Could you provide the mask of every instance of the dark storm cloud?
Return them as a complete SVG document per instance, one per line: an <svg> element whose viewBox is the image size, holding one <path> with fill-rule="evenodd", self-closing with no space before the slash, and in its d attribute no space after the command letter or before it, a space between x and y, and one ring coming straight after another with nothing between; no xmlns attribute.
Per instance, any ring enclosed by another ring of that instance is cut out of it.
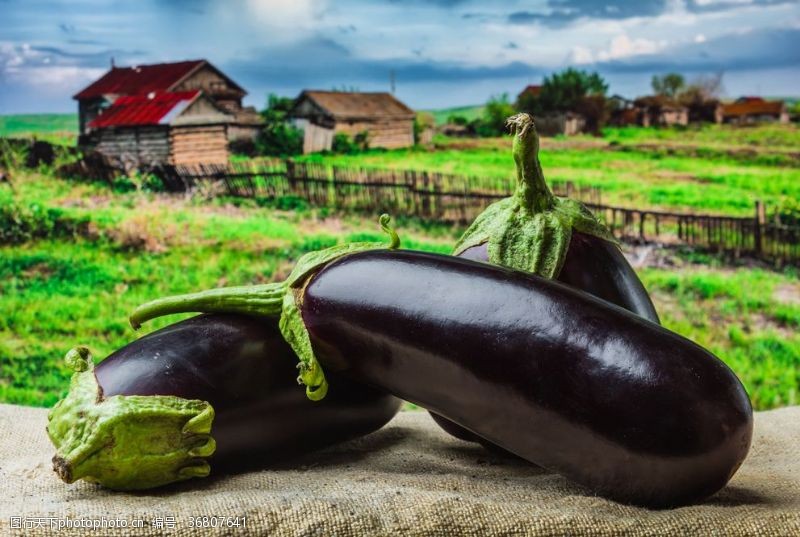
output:
<svg viewBox="0 0 800 537"><path fill-rule="evenodd" d="M732 0L730 1L707 4L703 4L695 0L687 0L686 5L687 10L696 13L708 13L741 9L750 6L764 7L785 4L797 3L797 0L752 0L752 2L744 4Z"/></svg>
<svg viewBox="0 0 800 537"><path fill-rule="evenodd" d="M427 5L431 5L443 8L450 8L467 3L470 0L385 0L391 4L404 4Z"/></svg>
<svg viewBox="0 0 800 537"><path fill-rule="evenodd" d="M666 9L666 0L610 0L606 2L598 2L591 0L548 0L547 5L547 10L539 12L529 11L517 11L508 15L508 22L515 24L541 23L548 26L559 27L581 18L614 19L622 19L634 17L647 17L659 15Z"/></svg>
<svg viewBox="0 0 800 537"><path fill-rule="evenodd" d="M107 66L111 57L118 59L124 59L128 57L140 56L147 53L141 50L106 49L89 52L78 52L55 46L31 46L30 49L43 54L54 56L58 58L68 59L83 67L102 67Z"/></svg>
<svg viewBox="0 0 800 537"><path fill-rule="evenodd" d="M800 29L772 29L742 34L730 34L701 43L693 43L670 48L657 55L644 55L629 59L606 62L595 66L607 71L633 73L638 72L649 73L670 71L687 72L731 71L779 68L800 67L800 48L795 45L800 42ZM748 46L741 46L744 41Z"/></svg>
<svg viewBox="0 0 800 537"><path fill-rule="evenodd" d="M247 58L219 65L235 79L239 80L255 94L265 94L275 81L281 88L305 88L328 89L345 85L362 89L385 85L392 70L399 84L416 83L441 83L464 84L494 80L518 78L537 79L558 69L542 67L521 62L512 62L494 66L468 66L426 59L415 60L403 59L370 60L357 57L341 44L329 39L314 39L290 46L251 51ZM729 35L702 43L693 43L667 49L661 53L634 57L628 60L616 60L581 66L604 73L641 73L646 80L654 73L670 71L689 73L695 72L732 71L791 66L800 66L800 49L792 44L800 42L800 30L769 30L740 35ZM747 41L747 47L740 46Z"/></svg>

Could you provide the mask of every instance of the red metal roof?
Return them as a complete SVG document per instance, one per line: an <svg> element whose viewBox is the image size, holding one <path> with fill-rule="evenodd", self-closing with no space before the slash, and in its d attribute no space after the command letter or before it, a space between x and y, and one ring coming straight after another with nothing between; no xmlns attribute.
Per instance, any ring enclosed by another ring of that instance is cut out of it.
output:
<svg viewBox="0 0 800 537"><path fill-rule="evenodd" d="M172 117L168 117L172 111L179 113L178 105L191 103L199 94L199 90L181 92L169 92L146 95L123 96L116 99L113 104L88 124L90 128L99 128L117 126L154 125L169 123Z"/></svg>
<svg viewBox="0 0 800 537"><path fill-rule="evenodd" d="M99 79L75 95L75 99L79 100L98 97L105 95L145 95L152 92L165 92L197 68L206 63L205 59L172 63L167 63L120 68L114 67Z"/></svg>
<svg viewBox="0 0 800 537"><path fill-rule="evenodd" d="M542 86L540 85L528 85L522 90L518 96L518 100L519 99L525 96L529 95L533 97L537 97L541 94Z"/></svg>
<svg viewBox="0 0 800 537"><path fill-rule="evenodd" d="M763 115L779 117L785 110L785 106L783 101L766 101L760 98L752 98L748 100L741 99L736 102L729 104L723 105L723 116L729 117L749 116L747 115L759 116Z"/></svg>

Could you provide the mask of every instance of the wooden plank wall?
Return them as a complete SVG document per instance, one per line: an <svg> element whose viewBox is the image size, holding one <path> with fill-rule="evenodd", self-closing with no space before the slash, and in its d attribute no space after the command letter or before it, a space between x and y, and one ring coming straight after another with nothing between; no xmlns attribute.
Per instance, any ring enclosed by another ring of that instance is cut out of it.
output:
<svg viewBox="0 0 800 537"><path fill-rule="evenodd" d="M111 159L119 162L125 166L147 166L161 164L167 162L170 154L170 144L167 126L148 126L146 127L124 127L103 129L97 132L97 143L94 148Z"/></svg>
<svg viewBox="0 0 800 537"><path fill-rule="evenodd" d="M170 162L176 165L199 164L225 164L228 160L227 137L225 125L209 125L207 126L194 126L174 127L170 129Z"/></svg>
<svg viewBox="0 0 800 537"><path fill-rule="evenodd" d="M304 131L303 152L305 154L319 151L328 150L332 149L332 145L334 130L314 124L306 120L302 120L297 124Z"/></svg>
<svg viewBox="0 0 800 537"><path fill-rule="evenodd" d="M398 120L382 119L371 121L343 122L337 122L335 128L335 132L342 132L347 134L352 137L364 131L369 131L369 147L396 148L408 147L414 145L413 128L413 119L402 119Z"/></svg>

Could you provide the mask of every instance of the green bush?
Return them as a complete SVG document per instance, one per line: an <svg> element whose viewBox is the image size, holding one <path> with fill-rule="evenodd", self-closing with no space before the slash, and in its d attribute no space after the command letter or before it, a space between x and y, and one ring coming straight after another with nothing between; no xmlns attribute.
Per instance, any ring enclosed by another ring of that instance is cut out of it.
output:
<svg viewBox="0 0 800 537"><path fill-rule="evenodd" d="M478 136L485 137L492 137L501 136L507 133L506 122L508 118L516 113L514 106L510 103L507 94L492 97L487 103L484 109L482 117L473 121L469 126Z"/></svg>
<svg viewBox="0 0 800 537"><path fill-rule="evenodd" d="M89 221L88 217L76 218L64 214L61 209L45 207L37 203L31 203L27 205L18 204L8 192L0 192L0 244L17 244L40 238L49 238L75 234L86 227Z"/></svg>
<svg viewBox="0 0 800 537"><path fill-rule="evenodd" d="M261 113L264 120L264 127L256 141L256 149L259 154L270 156L290 156L302 154L304 132L288 122L288 116L294 101L290 98L281 97L271 94L268 98L267 108Z"/></svg>
<svg viewBox="0 0 800 537"><path fill-rule="evenodd" d="M332 145L332 152L339 154L356 154L369 148L369 133L366 131L362 131L351 138L350 136L345 133L336 133L333 138Z"/></svg>

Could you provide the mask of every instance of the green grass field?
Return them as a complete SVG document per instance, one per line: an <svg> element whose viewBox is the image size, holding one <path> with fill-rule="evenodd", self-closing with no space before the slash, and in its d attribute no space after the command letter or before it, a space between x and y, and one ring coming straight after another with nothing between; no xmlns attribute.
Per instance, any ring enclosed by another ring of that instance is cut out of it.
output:
<svg viewBox="0 0 800 537"><path fill-rule="evenodd" d="M458 116L463 117L469 121L479 118L483 112L484 106L482 105L477 105L473 106L468 106L456 107L432 110L426 110L433 115L436 125L441 125L447 123L447 120L452 116Z"/></svg>
<svg viewBox="0 0 800 537"><path fill-rule="evenodd" d="M138 303L163 295L219 286L265 282L285 277L299 254L347 240L384 240L374 219L328 214L323 210L280 211L249 200L207 200L140 193L116 193L101 185L63 181L48 174L19 172L15 174L15 202L61 208L67 215L90 217L92 224L83 235L60 240L40 239L0 248L0 362L0 402L45 406L53 404L66 388L69 374L61 358L72 345L87 344L99 359L138 336L127 324L127 316ZM795 271L778 272L742 267L735 269L689 262L680 269L649 268L641 271L643 280L653 295L665 325L712 349L742 377L758 409L800 403L800 287ZM411 219L397 222L404 247L446 253L462 230L448 226L427 224ZM143 333L181 318L177 316L147 324Z"/></svg>
<svg viewBox="0 0 800 537"><path fill-rule="evenodd" d="M99 358L138 336L127 324L127 315L135 305L161 295L218 286L264 282L284 278L301 253L349 240L384 240L374 219L330 213L325 209L277 210L281 204L267 200L208 199L113 191L107 185L64 181L45 169L38 171L12 170L14 190L0 183L0 217L5 207L22 206L32 215L56 207L65 217L90 219L90 225L78 236L24 240L21 244L0 246L0 376L0 402L48 406L65 391L69 374L61 359L73 345L87 344ZM787 197L800 198L800 169L772 156L776 153L796 154L800 139L796 125L749 128L711 127L684 129L607 129L604 138L583 137L543 139L541 157L547 178L601 187L605 202L634 207L653 207L750 215L755 198L774 204ZM777 272L755 267L727 267L712 259L689 255L672 259L670 268L642 268L639 273L651 293L665 325L713 350L742 377L757 409L800 403L800 283L796 269ZM424 169L511 179L513 172L509 138L475 140L437 138L436 148L370 152L354 155L310 155L306 160L357 166ZM447 253L462 229L401 218L397 225L405 247ZM68 144L75 117L44 118L2 117L0 135L48 134ZM145 330L153 330L181 317L152 322ZM681 146L675 155L653 147L666 148Z"/></svg>
<svg viewBox="0 0 800 537"><path fill-rule="evenodd" d="M769 155L761 155L759 151L774 151L779 147L800 148L800 129L793 125L743 128L710 126L700 129L609 129L604 139L585 137L543 139L540 155L545 175L550 181L572 181L578 184L595 186L601 190L604 203L628 207L642 207L748 216L752 214L755 201L760 199L769 206L780 203L787 198L800 199L800 165L772 161ZM393 150L375 150L353 155L307 155L304 160L350 166L427 170L486 177L513 178L514 166L510 151L510 138L473 140L439 138L435 149L416 148ZM693 153L672 155L638 146L652 143L693 145ZM738 156L730 151L753 138L758 139L759 145L751 144L756 154ZM716 135L721 141L710 145Z"/></svg>
<svg viewBox="0 0 800 537"><path fill-rule="evenodd" d="M0 115L0 137L26 137L35 136L40 139L44 139L56 143L74 143L78 133L78 119L77 114L28 114L24 115Z"/></svg>

